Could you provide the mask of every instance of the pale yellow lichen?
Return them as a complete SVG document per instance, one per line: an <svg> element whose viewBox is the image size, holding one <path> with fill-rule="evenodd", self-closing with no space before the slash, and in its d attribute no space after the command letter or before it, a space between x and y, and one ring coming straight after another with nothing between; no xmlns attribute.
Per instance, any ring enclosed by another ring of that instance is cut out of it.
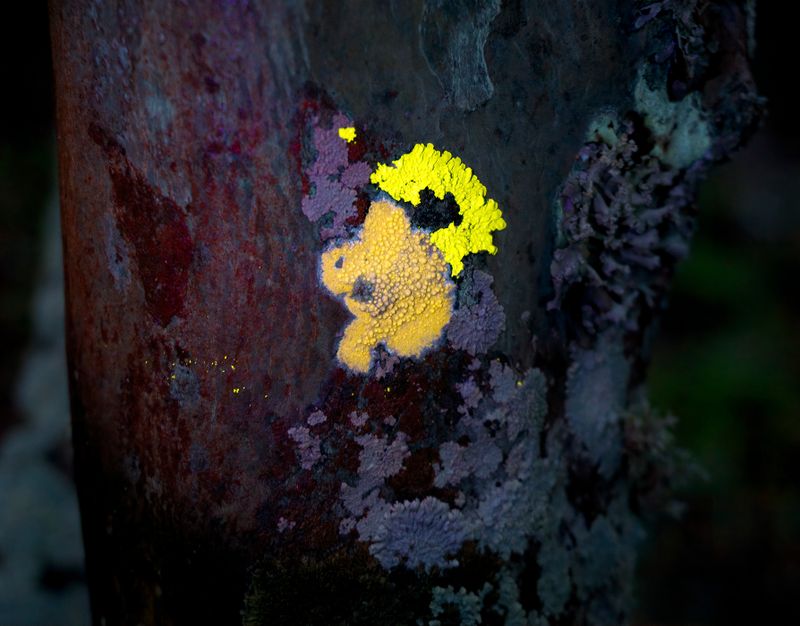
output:
<svg viewBox="0 0 800 626"><path fill-rule="evenodd" d="M338 133L339 137L349 143L355 140L356 134L356 129L353 127L343 127L338 129Z"/></svg>
<svg viewBox="0 0 800 626"><path fill-rule="evenodd" d="M495 255L498 249L493 245L492 232L504 229L506 224L502 217L502 213L494 200L486 197L487 189L462 161L447 151L441 152L435 149L432 144L417 144L410 152L403 155L391 165L379 164L370 180L397 200L407 201L416 206L420 203L420 191L429 188L437 198L443 199L447 193L452 193L458 205L462 221L457 225L453 223L432 233L430 238L432 243L439 248L452 268L452 275L457 276L463 269L462 258L468 254L485 251Z"/></svg>
<svg viewBox="0 0 800 626"><path fill-rule="evenodd" d="M447 267L441 252L433 246L427 233L413 229L403 209L387 201L371 203L360 238L324 252L321 259L323 284L335 295L343 297L345 304L355 318L346 328L337 353L339 359L353 370L364 373L368 371L371 363L371 350L381 342L402 357L418 356L438 339L451 316L454 285L447 276Z"/></svg>

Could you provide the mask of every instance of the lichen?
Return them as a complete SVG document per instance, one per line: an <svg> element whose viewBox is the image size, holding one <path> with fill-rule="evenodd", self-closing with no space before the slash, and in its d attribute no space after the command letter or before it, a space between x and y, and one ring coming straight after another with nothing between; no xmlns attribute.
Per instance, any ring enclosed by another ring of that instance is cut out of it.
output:
<svg viewBox="0 0 800 626"><path fill-rule="evenodd" d="M443 587L433 587L430 608L432 616L436 618L444 614L448 607L453 607L458 615L460 626L479 626L482 622L481 614L484 606L484 599L492 590L492 585L486 582L478 593L469 592L463 586L457 590L451 586ZM428 622L428 626L441 626L442 622L438 618Z"/></svg>
<svg viewBox="0 0 800 626"><path fill-rule="evenodd" d="M297 445L297 455L301 463L302 469L311 470L321 457L320 441L319 437L312 435L309 429L304 426L296 426L288 429L288 435Z"/></svg>
<svg viewBox="0 0 800 626"><path fill-rule="evenodd" d="M453 223L432 233L431 242L443 252L445 260L451 265L453 276L458 276L464 268L462 260L466 255L484 251L493 254L498 253L492 239L492 232L504 229L506 225L496 201L486 198L487 189L462 161L447 151L441 152L435 149L432 144L417 144L411 151L403 155L391 165L379 164L370 180L396 200L408 202L415 206L421 202L420 192L429 188L437 198L443 199L447 193L452 193L458 205L461 222L457 225Z"/></svg>
<svg viewBox="0 0 800 626"><path fill-rule="evenodd" d="M362 449L359 455L358 479L355 485L341 484L341 501L350 516L350 521L346 526L353 528L357 518L361 518L372 508L379 504L378 491L386 479L396 475L402 469L404 461L409 454L406 435L400 431L392 440L370 434L357 437L355 440ZM355 411L351 416L351 422L354 418Z"/></svg>
<svg viewBox="0 0 800 626"><path fill-rule="evenodd" d="M324 423L327 419L326 415L320 410L312 412L307 419L307 424L310 426L315 426Z"/></svg>
<svg viewBox="0 0 800 626"><path fill-rule="evenodd" d="M379 346L376 350L374 376L376 380L381 380L394 372L395 368L400 361L400 357L390 352L383 346Z"/></svg>
<svg viewBox="0 0 800 626"><path fill-rule="evenodd" d="M378 523L360 524L359 529L361 539L370 542L370 553L387 569L402 563L411 570L421 565L427 571L433 567L446 568L458 565L458 561L452 557L458 552L469 533L463 514L457 509L451 509L448 504L430 496L420 500L405 501L379 507L380 517Z"/></svg>
<svg viewBox="0 0 800 626"><path fill-rule="evenodd" d="M595 349L590 350L574 347L572 351L572 364L569 369L566 390L565 415L570 428L583 448L583 452L605 477L610 477L620 465L623 446L623 437L621 419L626 403L630 367L624 355L621 337L612 331L606 331L598 339Z"/></svg>
<svg viewBox="0 0 800 626"><path fill-rule="evenodd" d="M638 154L639 147L634 138L634 122L628 119L624 122L606 121L605 140L598 134L581 149L573 169L563 185L558 204L560 235L560 246L555 252L550 269L556 294L548 306L552 310L559 309L575 322L575 330L592 335L606 328L616 327L631 331L639 330L639 318L644 310L658 308L676 262L686 255L694 221L690 211L693 187L704 167L702 160L694 163L684 174L650 154Z"/></svg>
<svg viewBox="0 0 800 626"><path fill-rule="evenodd" d="M355 318L346 328L337 353L339 360L355 372L367 373L372 360L371 350L381 343L402 357L419 356L439 338L451 315L454 286L448 277L442 254L431 245L428 233L413 230L402 208L385 201L371 204L360 236L354 240L327 250L321 257L322 282L334 294L341 297Z"/></svg>
<svg viewBox="0 0 800 626"><path fill-rule="evenodd" d="M495 392L479 401L474 397L474 379L468 378L461 386L462 393L471 400L463 406L462 417L455 426L453 437L458 439L442 443L439 449L440 462L435 479L436 486L456 485L465 495L462 510L479 548L507 559L512 554L522 554L551 514L549 505L563 469L556 461L540 456L540 439L546 407L546 381L540 370L532 369L521 375L499 362L493 362L490 368L497 388Z"/></svg>
<svg viewBox="0 0 800 626"><path fill-rule="evenodd" d="M331 128L321 128L319 118L314 118L313 135L313 145L317 155L306 172L310 188L301 200L301 209L308 219L321 225L320 235L324 240L348 235L347 222L356 216L357 212L354 205L357 196L356 189L367 182L369 165L358 162L349 164L347 143L352 140L342 136L342 131L347 131L348 118L341 114L336 114L333 118ZM354 136L356 131L351 127ZM344 132L349 137L351 133Z"/></svg>
<svg viewBox="0 0 800 626"><path fill-rule="evenodd" d="M516 568L505 567L501 571L498 577L497 588L497 600L496 604L493 608L494 612L505 616L504 626L530 626L527 614L519 600L520 592L517 584L517 580L519 573Z"/></svg>
<svg viewBox="0 0 800 626"><path fill-rule="evenodd" d="M637 549L644 536L641 524L629 508L627 485L621 481L612 494L606 515L600 516L589 522L582 516L572 517L570 529L575 541L571 556L571 572L577 598L587 613L586 621L591 624L623 623L632 603L632 585Z"/></svg>
<svg viewBox="0 0 800 626"><path fill-rule="evenodd" d="M655 142L651 154L670 166L684 169L703 156L711 147L710 127L704 117L700 94L696 92L689 94L679 101L673 101L662 83L655 89L650 87L643 67L640 71L634 91L636 110L643 115L644 123L653 136Z"/></svg>
<svg viewBox="0 0 800 626"><path fill-rule="evenodd" d="M356 137L356 129L351 126L346 127L342 127L338 129L338 136L342 139L349 143L353 142Z"/></svg>
<svg viewBox="0 0 800 626"><path fill-rule="evenodd" d="M504 328L506 319L505 313L491 287L493 280L490 274L478 270L466 274L458 291L458 305L447 328L448 341L454 348L464 350L473 356L484 353L496 342Z"/></svg>
<svg viewBox="0 0 800 626"><path fill-rule="evenodd" d="M434 485L438 487L444 487L451 484L455 485L465 478L472 475L481 478L486 478L492 475L502 461L503 456L501 450L496 446L487 433L480 433L476 442L465 445L450 441L441 445L439 449L440 465L435 465L436 474Z"/></svg>

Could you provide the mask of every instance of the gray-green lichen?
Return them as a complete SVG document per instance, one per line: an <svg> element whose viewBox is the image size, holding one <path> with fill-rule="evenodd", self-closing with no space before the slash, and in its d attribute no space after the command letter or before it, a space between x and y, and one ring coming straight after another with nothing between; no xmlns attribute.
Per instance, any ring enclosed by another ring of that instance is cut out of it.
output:
<svg viewBox="0 0 800 626"><path fill-rule="evenodd" d="M421 47L430 68L441 84L449 100L458 108L467 111L471 111L492 97L494 90L484 56L484 46L489 35L491 22L499 13L501 6L500 0L427 0L424 4L422 21L420 31Z"/></svg>
<svg viewBox="0 0 800 626"><path fill-rule="evenodd" d="M619 467L622 454L621 417L626 405L630 366L623 354L622 335L610 329L598 337L596 346L590 350L574 347L572 353L572 364L569 369L566 390L565 414L571 430L581 445L582 451L604 476L610 477Z"/></svg>
<svg viewBox="0 0 800 626"><path fill-rule="evenodd" d="M435 618L439 618L451 606L458 614L461 626L479 626L482 622L481 616L485 596L491 591L492 586L486 582L478 593L469 592L463 587L455 591L452 586L444 587L434 587L432 591L432 599L430 605L431 615ZM437 619L428 621L428 626L442 626L442 622Z"/></svg>
<svg viewBox="0 0 800 626"><path fill-rule="evenodd" d="M640 69L634 90L635 110L643 116L645 125L652 134L655 141L651 154L670 166L680 169L688 167L703 156L709 149L712 143L710 129L702 106L700 93L694 92L677 101L671 100L667 92L665 80L647 79L648 65L643 65ZM656 87L651 87L650 81L655 83Z"/></svg>

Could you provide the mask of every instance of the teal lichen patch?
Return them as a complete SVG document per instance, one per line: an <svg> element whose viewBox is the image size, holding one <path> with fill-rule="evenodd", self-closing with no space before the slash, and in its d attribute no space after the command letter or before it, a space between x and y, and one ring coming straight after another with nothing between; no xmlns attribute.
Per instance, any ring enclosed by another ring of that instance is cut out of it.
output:
<svg viewBox="0 0 800 626"><path fill-rule="evenodd" d="M582 445L585 454L604 476L609 477L616 471L621 461L623 442L621 418L625 408L630 366L623 353L621 336L611 331L607 331L598 338L595 349L589 350L573 347L573 362L568 372L565 412L570 428Z"/></svg>
<svg viewBox="0 0 800 626"><path fill-rule="evenodd" d="M484 48L491 30L491 23L501 10L501 2L497 0L484 0L480 3L460 0L426 0L423 4L423 11L420 32L421 48L429 67L440 82L448 99L461 110L472 111L492 97L494 90L484 56Z"/></svg>
<svg viewBox="0 0 800 626"><path fill-rule="evenodd" d="M468 592L463 586L456 591L452 586L444 587L433 587L432 598L430 605L431 614L435 619L444 615L448 610L452 610L458 617L460 626L479 626L482 622L482 612L485 598L492 591L492 587L487 581L478 593ZM438 619L428 621L428 626L441 626L443 622Z"/></svg>
<svg viewBox="0 0 800 626"><path fill-rule="evenodd" d="M645 66L641 67L634 90L635 108L643 116L645 124L656 140L651 154L671 166L679 169L688 167L704 155L712 145L711 133L698 92L692 92L678 101L671 100L667 92L666 84L662 82L655 88L651 87L646 77Z"/></svg>

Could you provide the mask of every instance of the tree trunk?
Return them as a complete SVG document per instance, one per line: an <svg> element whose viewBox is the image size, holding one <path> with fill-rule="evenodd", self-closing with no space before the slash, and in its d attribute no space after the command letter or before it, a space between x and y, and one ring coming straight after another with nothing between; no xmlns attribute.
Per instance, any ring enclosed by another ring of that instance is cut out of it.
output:
<svg viewBox="0 0 800 626"><path fill-rule="evenodd" d="M627 619L637 544L646 518L669 501L667 489L675 463L664 421L650 415L643 392L647 340L677 260L688 251L695 186L708 167L734 149L753 125L760 107L749 71L752 2L566 0L561 2L436 0L414 2L144 1L87 2L51 0L67 292L67 333L76 467L95 624L612 624Z"/></svg>

